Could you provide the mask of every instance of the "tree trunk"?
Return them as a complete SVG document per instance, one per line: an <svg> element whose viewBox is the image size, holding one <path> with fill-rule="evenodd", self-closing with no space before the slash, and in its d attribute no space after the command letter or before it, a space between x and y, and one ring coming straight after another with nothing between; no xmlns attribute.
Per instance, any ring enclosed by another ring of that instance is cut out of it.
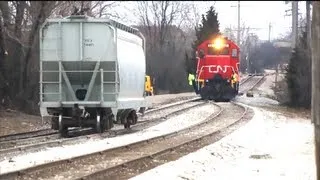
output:
<svg viewBox="0 0 320 180"><path fill-rule="evenodd" d="M7 52L7 47L5 41L6 37L4 32L6 27L7 27L8 15L9 10L8 6L8 2L0 2L0 10L2 15L2 19L0 19L0 98L1 104L3 104L3 100L7 97L9 92L8 89L8 82L6 70Z"/></svg>
<svg viewBox="0 0 320 180"><path fill-rule="evenodd" d="M26 90L29 79L28 78L28 67L32 54L32 50L35 40L38 35L38 31L40 27L40 26L44 21L46 17L46 11L51 11L51 9L45 7L49 7L50 6L46 4L49 2L43 1L38 3L40 3L39 11L38 15L33 18L35 18L33 22L33 24L28 41L28 45L24 59L25 65L24 63L24 68L22 73L23 75L23 88L24 92Z"/></svg>
<svg viewBox="0 0 320 180"><path fill-rule="evenodd" d="M315 149L315 155L317 174L317 179L320 180L320 146L320 2L318 1L313 1L312 23L312 104L311 102L312 108L312 122L314 123Z"/></svg>
<svg viewBox="0 0 320 180"><path fill-rule="evenodd" d="M17 1L17 8L16 13L15 24L14 33L17 38L18 39L20 40L22 36L22 24L24 16L24 12L27 5L25 1ZM14 55L16 59L19 59L20 65L19 63L20 68L19 85L19 90L16 92L22 92L23 90L23 74L24 66L23 68L24 62L22 57L24 56L23 53L23 48L24 48L21 44L17 43L16 44L16 51L15 55Z"/></svg>

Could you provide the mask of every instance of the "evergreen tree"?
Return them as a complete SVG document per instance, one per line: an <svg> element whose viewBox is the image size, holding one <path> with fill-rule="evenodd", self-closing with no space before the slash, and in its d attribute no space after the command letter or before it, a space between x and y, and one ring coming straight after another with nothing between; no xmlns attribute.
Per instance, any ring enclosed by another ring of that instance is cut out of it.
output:
<svg viewBox="0 0 320 180"><path fill-rule="evenodd" d="M196 27L195 30L197 39L193 42L192 47L192 54L190 55L189 56L187 52L186 55L186 69L187 73L195 73L196 69L196 55L195 57L196 47L199 45L204 41L210 38L214 39L217 35L220 35L219 25L218 16L216 12L215 11L213 6L211 6L209 10L206 12L206 16L202 14L202 20L201 24Z"/></svg>
<svg viewBox="0 0 320 180"><path fill-rule="evenodd" d="M306 33L303 33L303 35L300 39L298 44L291 56L286 75L286 81L288 86L289 100L289 105L296 107L301 107L310 108L311 102L311 57L307 50L307 40Z"/></svg>

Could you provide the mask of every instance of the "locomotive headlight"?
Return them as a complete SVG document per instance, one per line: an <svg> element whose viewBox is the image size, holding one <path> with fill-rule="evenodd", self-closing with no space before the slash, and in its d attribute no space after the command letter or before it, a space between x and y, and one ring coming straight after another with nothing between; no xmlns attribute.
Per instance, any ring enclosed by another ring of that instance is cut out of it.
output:
<svg viewBox="0 0 320 180"><path fill-rule="evenodd" d="M214 44L214 48L219 49L223 48L222 47L223 42L222 41L220 38L216 38L218 39L215 39Z"/></svg>
<svg viewBox="0 0 320 180"><path fill-rule="evenodd" d="M213 42L208 44L208 47L213 48L219 50L225 47L228 47L228 43L226 43L225 39L220 37L217 38L213 40Z"/></svg>
<svg viewBox="0 0 320 180"><path fill-rule="evenodd" d="M223 38L216 38L213 43L213 47L216 49L223 49L221 48L225 47L226 43L225 45L225 42Z"/></svg>

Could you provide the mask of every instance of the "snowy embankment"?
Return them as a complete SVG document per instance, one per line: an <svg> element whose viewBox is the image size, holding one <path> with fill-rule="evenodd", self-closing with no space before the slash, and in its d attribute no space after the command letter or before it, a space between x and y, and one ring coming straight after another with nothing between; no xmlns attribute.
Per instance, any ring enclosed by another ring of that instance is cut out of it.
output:
<svg viewBox="0 0 320 180"><path fill-rule="evenodd" d="M213 144L185 156L175 161L170 162L141 174L131 179L133 180L148 179L217 179L221 180L242 179L274 179L307 180L315 179L315 171L313 141L313 131L312 126L308 120L302 119L289 119L284 116L258 108L254 108L255 114L252 120L246 125L242 127L230 135Z"/></svg>
<svg viewBox="0 0 320 180"><path fill-rule="evenodd" d="M8 172L26 168L55 160L71 158L77 156L100 151L129 144L130 143L140 141L172 132L177 131L203 121L213 113L218 112L218 108L212 104L207 104L207 105L196 107L181 114L168 119L164 122L157 125L141 131L135 133L119 136L112 138L108 138L101 140L89 140L85 143L52 148L48 148L42 151L34 153L22 154L19 156L12 158L13 163L8 160L0 161L0 174Z"/></svg>

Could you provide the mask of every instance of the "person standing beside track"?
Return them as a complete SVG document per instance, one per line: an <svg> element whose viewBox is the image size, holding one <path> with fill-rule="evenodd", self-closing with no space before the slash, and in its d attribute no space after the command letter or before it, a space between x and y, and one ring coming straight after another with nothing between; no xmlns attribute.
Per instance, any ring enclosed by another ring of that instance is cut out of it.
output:
<svg viewBox="0 0 320 180"><path fill-rule="evenodd" d="M195 75L189 71L188 78L189 84L191 87L192 85L195 91L197 95L198 93L198 92L195 80Z"/></svg>
<svg viewBox="0 0 320 180"><path fill-rule="evenodd" d="M231 85L233 89L234 87L237 91L239 85L238 80L238 74L234 72L236 71L232 70L233 72L231 78Z"/></svg>

